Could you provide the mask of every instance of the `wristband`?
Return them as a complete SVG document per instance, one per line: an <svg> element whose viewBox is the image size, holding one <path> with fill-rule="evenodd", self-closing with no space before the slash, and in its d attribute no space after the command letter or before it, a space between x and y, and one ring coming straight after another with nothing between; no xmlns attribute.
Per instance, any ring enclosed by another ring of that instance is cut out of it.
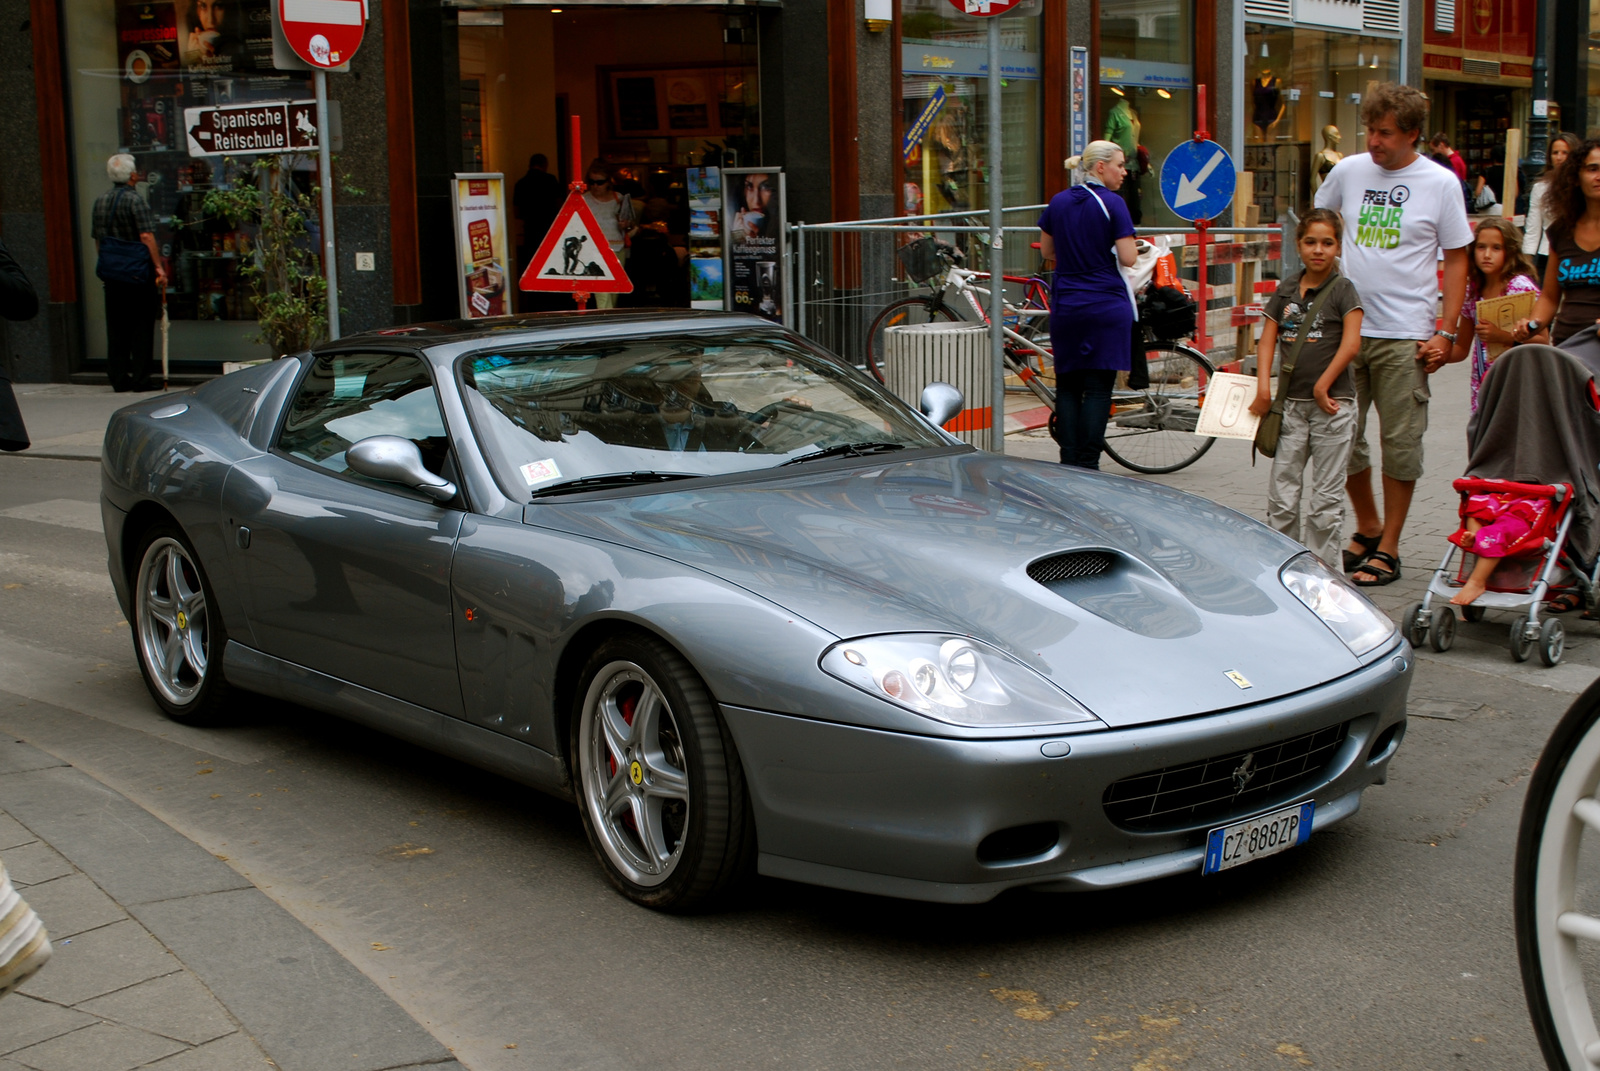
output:
<svg viewBox="0 0 1600 1071"><path fill-rule="evenodd" d="M1453 345L1456 343L1458 334L1443 330L1439 330L1435 332L1435 334L1444 337Z"/></svg>

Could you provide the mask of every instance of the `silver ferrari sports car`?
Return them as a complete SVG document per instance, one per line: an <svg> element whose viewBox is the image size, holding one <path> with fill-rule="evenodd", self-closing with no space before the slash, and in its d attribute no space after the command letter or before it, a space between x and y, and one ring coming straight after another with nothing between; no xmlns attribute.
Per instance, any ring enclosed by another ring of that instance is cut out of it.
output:
<svg viewBox="0 0 1600 1071"><path fill-rule="evenodd" d="M201 724L227 715L235 688L341 715L574 801L601 867L619 891L645 906L683 911L718 900L750 872L900 898L979 903L1012 886L1091 891L1195 870L1210 875L1292 847L1357 810L1364 789L1382 781L1403 736L1412 656L1389 619L1304 547L1233 511L1154 483L979 452L939 429L960 399L936 383L917 413L863 374L794 334L746 316L661 311L576 314L416 326L357 336L122 409L109 424L103 455L103 510L110 569L152 697L171 718Z"/></svg>

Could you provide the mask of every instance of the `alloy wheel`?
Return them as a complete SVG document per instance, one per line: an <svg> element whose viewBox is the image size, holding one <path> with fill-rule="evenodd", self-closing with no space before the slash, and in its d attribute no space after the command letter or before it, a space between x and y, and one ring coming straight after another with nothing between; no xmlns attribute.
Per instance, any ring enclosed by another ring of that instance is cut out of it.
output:
<svg viewBox="0 0 1600 1071"><path fill-rule="evenodd" d="M683 856L691 802L681 729L662 689L645 669L633 662L617 661L604 666L594 677L583 706L579 740L583 804L605 855L629 882L646 887L657 886L669 878Z"/></svg>
<svg viewBox="0 0 1600 1071"><path fill-rule="evenodd" d="M163 536L150 543L140 564L135 591L139 647L147 668L147 678L168 702L180 708L194 701L205 682L210 652L208 611L200 572L181 543L172 538Z"/></svg>

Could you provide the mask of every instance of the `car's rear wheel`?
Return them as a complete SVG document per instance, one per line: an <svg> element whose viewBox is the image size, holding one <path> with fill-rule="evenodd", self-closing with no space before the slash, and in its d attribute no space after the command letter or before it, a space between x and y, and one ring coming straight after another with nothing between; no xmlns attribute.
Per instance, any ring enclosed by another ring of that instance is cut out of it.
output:
<svg viewBox="0 0 1600 1071"><path fill-rule="evenodd" d="M704 683L678 653L654 636L628 635L606 639L589 658L578 684L579 707L572 721L572 753L579 807L588 838L611 883L627 897L646 907L683 912L706 906L728 893L749 870L754 856L754 830L737 750Z"/></svg>
<svg viewBox="0 0 1600 1071"><path fill-rule="evenodd" d="M157 525L146 532L140 541L133 587L133 638L141 672L152 697L167 715L177 721L198 724L218 719L229 689L222 675L222 652L227 640L212 590L191 544L179 529L170 525Z"/></svg>

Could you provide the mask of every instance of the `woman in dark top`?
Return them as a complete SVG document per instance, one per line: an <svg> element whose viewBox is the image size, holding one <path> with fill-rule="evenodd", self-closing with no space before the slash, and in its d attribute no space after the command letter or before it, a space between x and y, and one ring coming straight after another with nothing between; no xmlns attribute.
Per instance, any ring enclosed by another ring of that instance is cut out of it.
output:
<svg viewBox="0 0 1600 1071"><path fill-rule="evenodd" d="M1081 157L1067 162L1075 168L1080 183L1054 196L1038 222L1043 259L1056 261L1049 323L1057 382L1057 434L1061 463L1097 470L1117 372L1130 370L1134 302L1119 268L1135 264L1134 226L1122 197L1116 196L1126 174L1123 150L1110 141L1092 141Z"/></svg>
<svg viewBox="0 0 1600 1071"><path fill-rule="evenodd" d="M1571 152L1549 183L1543 206L1550 249L1543 289L1530 320L1521 322L1513 335L1520 342L1549 324L1552 344L1558 345L1574 334L1600 320L1600 140L1590 139Z"/></svg>

